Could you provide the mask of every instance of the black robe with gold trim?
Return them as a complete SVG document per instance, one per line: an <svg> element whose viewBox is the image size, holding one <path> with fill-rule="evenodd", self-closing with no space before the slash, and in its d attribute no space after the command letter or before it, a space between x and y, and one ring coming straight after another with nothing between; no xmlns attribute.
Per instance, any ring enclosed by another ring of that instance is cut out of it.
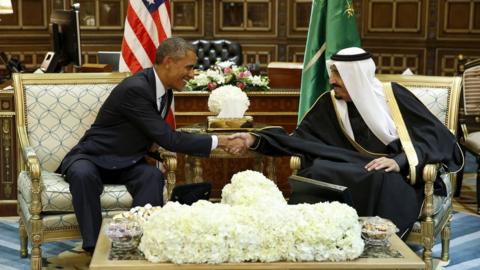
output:
<svg viewBox="0 0 480 270"><path fill-rule="evenodd" d="M402 232L411 226L418 217L423 196L422 168L428 163L442 163L448 171L456 171L463 165L463 158L452 133L409 91L396 83L392 83L393 92L418 158L417 179L415 186L410 185L406 178L408 174L408 162L399 138L384 146L368 128L361 117L356 117L354 105L349 103L349 115L354 135L357 139L353 141L345 132L336 114L333 92L324 93L310 109L295 131L289 135L282 128L272 127L253 133L260 138L252 148L265 154L277 156L284 155L299 155L302 159L302 166L298 175L346 186L350 189L354 207L360 216L380 216L392 220ZM385 156L395 159L401 168L401 172L368 171L364 168L367 163L380 156ZM439 178L435 183L436 193L445 194L443 183Z"/></svg>

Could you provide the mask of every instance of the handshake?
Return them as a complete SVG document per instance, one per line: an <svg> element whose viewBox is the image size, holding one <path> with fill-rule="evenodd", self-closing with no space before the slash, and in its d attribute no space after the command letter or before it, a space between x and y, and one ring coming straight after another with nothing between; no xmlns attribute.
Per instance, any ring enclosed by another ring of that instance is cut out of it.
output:
<svg viewBox="0 0 480 270"><path fill-rule="evenodd" d="M227 152L231 154L238 155L244 152L255 143L256 138L253 134L242 132L244 133L237 133L230 135L218 135L218 146Z"/></svg>

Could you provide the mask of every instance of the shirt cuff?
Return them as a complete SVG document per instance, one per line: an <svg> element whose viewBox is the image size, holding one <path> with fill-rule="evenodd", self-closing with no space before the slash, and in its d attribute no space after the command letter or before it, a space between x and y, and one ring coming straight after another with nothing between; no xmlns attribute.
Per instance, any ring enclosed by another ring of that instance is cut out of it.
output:
<svg viewBox="0 0 480 270"><path fill-rule="evenodd" d="M255 137L255 140L252 146L250 146L250 149L255 150L259 147L261 138L260 136L254 133L249 133Z"/></svg>
<svg viewBox="0 0 480 270"><path fill-rule="evenodd" d="M217 148L218 144L218 137L215 135L211 135L212 139L211 150L213 150Z"/></svg>

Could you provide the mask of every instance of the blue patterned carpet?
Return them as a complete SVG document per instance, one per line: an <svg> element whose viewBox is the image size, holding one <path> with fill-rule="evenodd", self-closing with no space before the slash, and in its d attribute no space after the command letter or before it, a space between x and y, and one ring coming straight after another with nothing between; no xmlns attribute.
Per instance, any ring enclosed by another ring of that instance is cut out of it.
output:
<svg viewBox="0 0 480 270"><path fill-rule="evenodd" d="M42 247L43 257L48 259L44 259L43 265L45 269L79 269L83 268L82 266L88 265L88 258L85 258L84 253L79 253L80 241L63 241L61 242L45 243ZM17 269L30 269L30 262L29 258L20 258L19 252L20 248L18 233L18 222L10 219L6 220L0 218L0 246L0 269L4 270Z"/></svg>
<svg viewBox="0 0 480 270"><path fill-rule="evenodd" d="M480 216L461 213L455 213L452 222L452 238L450 244L450 261L448 265L444 266L444 269L449 270L455 270L480 269ZM440 258L441 254L441 244L438 239L433 249L433 256L436 258Z"/></svg>
<svg viewBox="0 0 480 270"><path fill-rule="evenodd" d="M456 270L480 269L480 216L461 213L455 213L452 222L452 238L450 248L450 263L442 268L441 264L436 269ZM62 242L48 243L42 246L43 257L49 258L43 262L44 269L87 269L89 258L84 253L80 253L80 241L66 241ZM4 270L15 269L29 269L29 258L22 259L19 256L18 223L14 220L4 220L0 219L0 255L0 269ZM434 254L434 258L440 258L441 246L438 240L433 249Z"/></svg>

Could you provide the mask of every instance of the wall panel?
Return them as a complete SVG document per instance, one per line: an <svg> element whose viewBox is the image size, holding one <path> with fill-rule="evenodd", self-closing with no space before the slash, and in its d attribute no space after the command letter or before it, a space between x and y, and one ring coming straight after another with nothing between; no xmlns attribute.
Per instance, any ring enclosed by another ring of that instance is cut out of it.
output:
<svg viewBox="0 0 480 270"><path fill-rule="evenodd" d="M474 50L480 47L480 0L348 0L353 5L357 19L359 31L365 48L374 50L377 55L376 59L382 59L379 71L383 73L398 73L407 67L421 74L450 74L452 68L437 50L453 50L457 53ZM259 63L264 73L268 61L302 61L310 14L311 0L257 0L253 1L237 0L178 0L172 1L171 14L174 34L192 41L198 39L227 39L241 43L244 47L245 63ZM70 0L13 0L15 13L10 15L0 15L0 50L10 55L17 55L24 60L28 69L33 71L40 64L44 54L51 49L48 19L52 9L68 7ZM97 59L95 55L98 50L120 50L123 32L123 26L128 0L81 0L82 46L85 63L95 63ZM0 74L5 73L5 67L0 66Z"/></svg>

